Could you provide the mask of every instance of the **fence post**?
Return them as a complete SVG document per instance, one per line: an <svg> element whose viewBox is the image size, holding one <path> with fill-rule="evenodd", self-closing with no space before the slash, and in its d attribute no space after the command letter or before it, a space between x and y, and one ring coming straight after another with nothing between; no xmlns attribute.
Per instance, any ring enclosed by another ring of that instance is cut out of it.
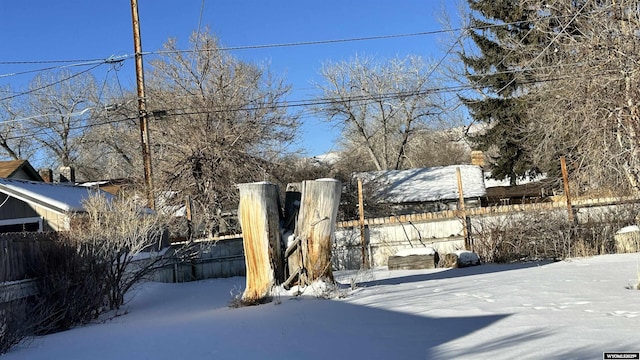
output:
<svg viewBox="0 0 640 360"><path fill-rule="evenodd" d="M280 212L278 204L278 189L276 185L266 182L239 184L240 199L238 213L243 235L243 243L245 255L246 277L246 288L242 296L242 300L248 303L262 302L268 300L271 295L272 288L283 281L284 274L279 226Z"/></svg>
<svg viewBox="0 0 640 360"><path fill-rule="evenodd" d="M461 218L463 227L464 244L466 250L471 250L468 228L467 216L466 216L464 196L462 183L461 172L460 168L457 166L456 171L457 182L459 197L459 203L458 216Z"/></svg>
<svg viewBox="0 0 640 360"><path fill-rule="evenodd" d="M575 223L575 220L571 200L567 168L566 164L566 160L563 155L560 159L561 163L561 167L563 179L564 190L566 198L566 203L568 214L568 219L570 223Z"/></svg>
<svg viewBox="0 0 640 360"><path fill-rule="evenodd" d="M313 181L303 181L301 203L295 233L301 240L304 257L303 262L306 273L306 280L310 282L320 279L333 280L331 257L332 244L341 192L341 182L334 179L321 179Z"/></svg>
<svg viewBox="0 0 640 360"><path fill-rule="evenodd" d="M363 184L361 179L358 179L358 199L359 217L359 221L360 237L361 243L362 269L369 269L370 266L367 251L366 239L365 224L364 208L363 189Z"/></svg>

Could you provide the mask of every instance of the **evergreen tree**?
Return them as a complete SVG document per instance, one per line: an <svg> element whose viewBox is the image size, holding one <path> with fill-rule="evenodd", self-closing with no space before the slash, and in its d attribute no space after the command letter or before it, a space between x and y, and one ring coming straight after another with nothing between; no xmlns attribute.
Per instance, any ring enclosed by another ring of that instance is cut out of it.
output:
<svg viewBox="0 0 640 360"><path fill-rule="evenodd" d="M528 155L525 144L526 138L523 130L529 120L527 113L527 103L531 100L527 90L534 81L531 73L526 71L526 67L536 53L535 49L544 43L545 35L534 30L534 22L539 13L530 2L526 7L520 0L467 0L472 12L470 22L472 30L468 34L480 53L468 55L461 53L460 57L466 68L466 76L472 86L482 92L482 98L461 98L475 120L487 125L481 134L473 136L472 140L481 151L498 153L492 157L492 177L499 179L508 178L513 186L517 178L535 175L539 170Z"/></svg>

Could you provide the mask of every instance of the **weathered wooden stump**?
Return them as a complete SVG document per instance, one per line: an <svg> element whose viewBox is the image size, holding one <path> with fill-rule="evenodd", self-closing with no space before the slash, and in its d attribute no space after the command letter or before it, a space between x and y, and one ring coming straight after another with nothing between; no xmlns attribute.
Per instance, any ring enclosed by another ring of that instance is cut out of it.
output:
<svg viewBox="0 0 640 360"><path fill-rule="evenodd" d="M301 189L301 200L295 234L302 242L303 265L306 272L306 281L310 282L320 279L333 280L331 257L332 244L341 192L341 182L334 179L320 179L312 181L303 181Z"/></svg>
<svg viewBox="0 0 640 360"><path fill-rule="evenodd" d="M640 228L636 225L624 227L615 233L614 238L617 253L631 253L640 251Z"/></svg>
<svg viewBox="0 0 640 360"><path fill-rule="evenodd" d="M279 227L280 211L278 204L278 189L276 185L266 182L239 184L240 200L238 214L243 234L243 243L245 255L246 273L246 288L242 296L243 303L259 303L269 300L272 288L283 281L284 273Z"/></svg>

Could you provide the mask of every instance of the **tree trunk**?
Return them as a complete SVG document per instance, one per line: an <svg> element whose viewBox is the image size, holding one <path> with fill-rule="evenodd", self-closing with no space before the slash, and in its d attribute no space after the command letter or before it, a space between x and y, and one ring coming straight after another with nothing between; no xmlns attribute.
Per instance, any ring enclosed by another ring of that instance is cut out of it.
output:
<svg viewBox="0 0 640 360"><path fill-rule="evenodd" d="M306 280L310 282L320 279L333 281L331 257L332 244L341 192L341 182L333 179L322 179L313 181L303 181L301 203L295 233L302 241L302 252L304 257L303 261L306 272Z"/></svg>
<svg viewBox="0 0 640 360"><path fill-rule="evenodd" d="M287 280L284 285L286 289L300 282L300 278L303 274L300 272L303 268L302 259L302 252L300 246L300 242L295 239L295 228L300 206L301 198L301 192L302 182L287 184L285 199L284 214L283 231L286 237L285 242L288 249L285 251L286 271Z"/></svg>
<svg viewBox="0 0 640 360"><path fill-rule="evenodd" d="M272 287L282 282L284 276L279 226L280 214L278 203L278 189L276 185L264 182L239 185L240 197L238 214L242 229L246 268L246 288L242 297L243 302L250 303L261 303L269 300Z"/></svg>

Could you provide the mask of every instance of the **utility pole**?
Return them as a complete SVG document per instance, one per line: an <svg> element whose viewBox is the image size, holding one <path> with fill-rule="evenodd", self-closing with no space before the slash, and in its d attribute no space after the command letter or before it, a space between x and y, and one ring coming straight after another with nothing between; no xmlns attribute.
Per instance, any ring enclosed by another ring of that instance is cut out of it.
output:
<svg viewBox="0 0 640 360"><path fill-rule="evenodd" d="M155 202L152 175L148 122L148 114L146 108L146 102L144 86L144 78L141 41L138 8L137 0L131 0L135 60L136 70L137 93L138 103L138 111L140 127L142 154L144 168L145 188L148 205L151 209L155 209Z"/></svg>

